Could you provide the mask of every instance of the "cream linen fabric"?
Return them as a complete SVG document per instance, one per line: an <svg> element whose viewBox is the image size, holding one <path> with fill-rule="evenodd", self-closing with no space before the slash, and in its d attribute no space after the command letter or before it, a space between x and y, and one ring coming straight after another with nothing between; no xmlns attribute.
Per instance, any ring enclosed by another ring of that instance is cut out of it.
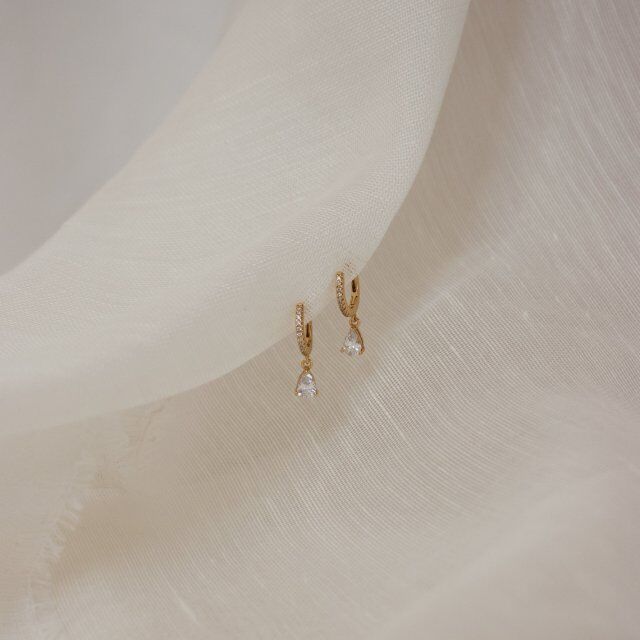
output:
<svg viewBox="0 0 640 640"><path fill-rule="evenodd" d="M114 179L92 197L42 248L0 280L0 443L0 633L3 638L125 639L224 638L636 638L639 585L638 445L639 335L638 131L640 14L634 2L474 2L469 7L463 2L316 2L248 2L238 7L213 58L168 119ZM331 277L338 266L362 274L361 316L368 354L354 362L337 353L347 324L332 305ZM310 403L292 397L299 359L292 335L292 306L304 298L314 318L314 362L321 395Z"/></svg>

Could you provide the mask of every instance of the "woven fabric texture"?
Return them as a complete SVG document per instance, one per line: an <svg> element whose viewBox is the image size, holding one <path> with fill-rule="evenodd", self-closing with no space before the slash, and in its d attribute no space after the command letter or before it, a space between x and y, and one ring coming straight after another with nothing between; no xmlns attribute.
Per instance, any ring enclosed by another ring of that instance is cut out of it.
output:
<svg viewBox="0 0 640 640"><path fill-rule="evenodd" d="M167 119L124 167L30 257L0 279L0 638L81 640L248 638L631 639L637 636L640 541L638 461L639 436L640 142L636 105L640 104L640 13L634 1L481 2L361 0L300 2L255 0L236 7L213 57ZM348 326L335 305L332 281L337 269L361 276L360 314L367 353L350 359L338 352ZM321 394L310 402L293 397L300 359L293 334L293 309L302 300L314 322L314 371Z"/></svg>

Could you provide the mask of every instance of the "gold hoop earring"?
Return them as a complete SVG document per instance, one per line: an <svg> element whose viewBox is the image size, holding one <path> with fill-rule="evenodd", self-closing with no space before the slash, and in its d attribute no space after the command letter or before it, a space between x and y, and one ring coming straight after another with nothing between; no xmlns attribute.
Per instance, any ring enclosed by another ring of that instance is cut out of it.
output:
<svg viewBox="0 0 640 640"><path fill-rule="evenodd" d="M312 363L311 354L313 343L313 338L312 321L305 323L304 318L304 304L299 302L296 306L295 317L295 321L296 337L300 351L303 356L303 360L301 361L302 371L298 378L294 392L297 397L314 397L318 393L314 377L311 371Z"/></svg>
<svg viewBox="0 0 640 640"><path fill-rule="evenodd" d="M359 327L359 320L357 314L360 298L360 292L359 277L355 276L351 282L351 294L349 302L347 303L345 291L345 276L343 272L336 272L336 295L339 308L343 315L349 319L349 331L344 341L341 352L350 356L363 354L365 350L364 343Z"/></svg>

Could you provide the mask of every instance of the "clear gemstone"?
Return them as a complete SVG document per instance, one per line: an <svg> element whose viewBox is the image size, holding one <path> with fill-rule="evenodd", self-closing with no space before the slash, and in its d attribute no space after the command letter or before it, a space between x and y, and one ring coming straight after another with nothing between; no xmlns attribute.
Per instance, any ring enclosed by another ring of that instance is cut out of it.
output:
<svg viewBox="0 0 640 640"><path fill-rule="evenodd" d="M359 355L362 351L363 346L361 337L358 331L352 328L347 335L344 341L341 351L346 354L350 356Z"/></svg>
<svg viewBox="0 0 640 640"><path fill-rule="evenodd" d="M300 397L313 397L317 395L317 389L314 377L312 373L308 372L303 372L300 376L296 388L296 395Z"/></svg>

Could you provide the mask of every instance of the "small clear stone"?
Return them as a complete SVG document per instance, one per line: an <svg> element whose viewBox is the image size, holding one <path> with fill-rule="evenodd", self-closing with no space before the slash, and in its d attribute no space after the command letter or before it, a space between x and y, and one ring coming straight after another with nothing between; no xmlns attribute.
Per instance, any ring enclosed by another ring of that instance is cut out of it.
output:
<svg viewBox="0 0 640 640"><path fill-rule="evenodd" d="M359 334L355 329L351 329L347 335L344 341L341 351L346 354L350 356L359 355L361 352L363 347L361 338Z"/></svg>
<svg viewBox="0 0 640 640"><path fill-rule="evenodd" d="M314 377L312 373L308 372L303 372L299 378L296 389L296 395L300 397L313 397L317 395L317 389Z"/></svg>

